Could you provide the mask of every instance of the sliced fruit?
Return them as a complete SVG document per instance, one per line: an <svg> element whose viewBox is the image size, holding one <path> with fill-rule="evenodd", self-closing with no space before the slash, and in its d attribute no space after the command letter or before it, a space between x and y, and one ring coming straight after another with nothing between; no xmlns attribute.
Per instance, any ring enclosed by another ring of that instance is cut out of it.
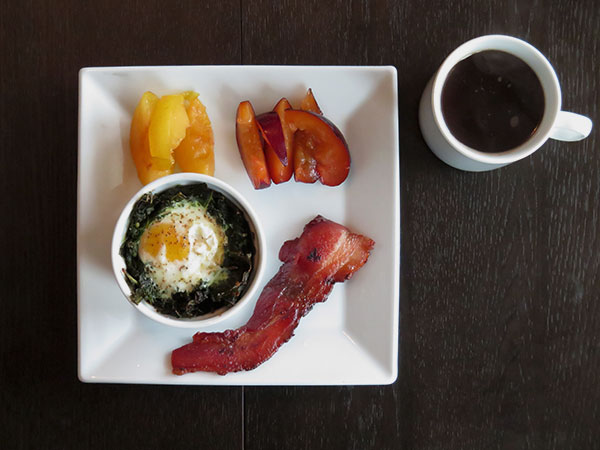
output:
<svg viewBox="0 0 600 450"><path fill-rule="evenodd" d="M283 132L288 164L284 166L281 161L272 148L266 143L264 148L268 171L274 183L279 184L288 181L294 172L294 132L285 121L284 111L293 108L286 98L283 98L275 105L274 110L277 114L280 120L281 126ZM318 180L318 175L315 171L315 177L314 181Z"/></svg>
<svg viewBox="0 0 600 450"><path fill-rule="evenodd" d="M262 141L255 114L251 104L248 100L239 104L236 116L236 138L240 155L249 177L255 189L261 189L270 186L270 179L266 164Z"/></svg>
<svg viewBox="0 0 600 450"><path fill-rule="evenodd" d="M278 114L283 132L287 155L288 161L291 160L293 146L294 132L290 128L285 121L285 117L284 112L289 109L293 109L291 105L286 98L282 98L275 106L273 110Z"/></svg>
<svg viewBox="0 0 600 450"><path fill-rule="evenodd" d="M215 164L214 153L214 136L210 120L205 107L197 97L197 93L191 91L183 93L186 104L187 102L186 111L191 125L187 129L185 137L175 149L173 153L174 159L180 167L182 171L200 173L213 176Z"/></svg>
<svg viewBox="0 0 600 450"><path fill-rule="evenodd" d="M193 91L185 91L180 94L184 97L184 105L187 109L191 101L197 98L199 94L197 92Z"/></svg>
<svg viewBox="0 0 600 450"><path fill-rule="evenodd" d="M284 136L282 126L278 114L275 112L268 112L257 116L257 122L262 135L266 143L268 143L280 160L283 165L287 166L288 162Z"/></svg>
<svg viewBox="0 0 600 450"><path fill-rule="evenodd" d="M283 165L273 149L266 141L264 147L264 152L269 175L271 179L275 184L279 184L288 181L291 177L293 173L293 159L290 158L287 166Z"/></svg>
<svg viewBox="0 0 600 450"><path fill-rule="evenodd" d="M316 101L311 89L309 88L306 94L301 103L300 108L301 110L308 111L321 115L322 115L322 112Z"/></svg>
<svg viewBox="0 0 600 450"><path fill-rule="evenodd" d="M157 160L151 157L149 147L148 132L151 116L159 98L151 92L144 93L137 106L133 116L130 132L130 149L139 179L144 185L156 179L169 174L173 171L172 164L166 168L158 168L159 165L165 165L161 160L157 165Z"/></svg>
<svg viewBox="0 0 600 450"><path fill-rule="evenodd" d="M350 156L347 145L342 134L333 123L323 117L311 112L298 110L287 110L284 114L286 123L295 133L294 155L295 171L295 177L297 181L308 182L313 182L314 172L318 173L318 177L323 184L331 186L336 186L342 183L348 176L350 165Z"/></svg>
<svg viewBox="0 0 600 450"><path fill-rule="evenodd" d="M311 183L316 182L319 178L319 174L317 171L317 162L313 155L316 149L317 145L316 139L309 133L305 131L299 130L295 132L294 143L294 177L296 182Z"/></svg>
<svg viewBox="0 0 600 450"><path fill-rule="evenodd" d="M184 104L184 96L181 94L164 96L159 99L152 113L148 132L149 136L150 153L152 157L159 159L158 164L161 169L169 167L173 162L172 152L180 143L184 138L190 123Z"/></svg>

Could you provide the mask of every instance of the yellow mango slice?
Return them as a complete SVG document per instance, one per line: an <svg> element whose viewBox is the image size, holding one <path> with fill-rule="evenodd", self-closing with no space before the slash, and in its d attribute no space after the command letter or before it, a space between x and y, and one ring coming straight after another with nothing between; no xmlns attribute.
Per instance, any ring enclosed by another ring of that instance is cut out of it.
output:
<svg viewBox="0 0 600 450"><path fill-rule="evenodd" d="M130 132L130 149L139 179L144 185L156 179L169 174L173 172L173 164L166 165L162 160L157 165L157 160L150 155L148 134L151 118L156 105L159 101L158 97L151 92L144 93L137 106L133 116Z"/></svg>
<svg viewBox="0 0 600 450"><path fill-rule="evenodd" d="M184 138L190 123L184 104L184 96L181 94L163 96L158 100L151 115L150 123L148 133L149 139L150 155L154 158L158 158L157 167L164 169L168 167L172 164L172 152L180 143Z"/></svg>
<svg viewBox="0 0 600 450"><path fill-rule="evenodd" d="M213 176L215 167L214 158L214 138L211 123L204 106L197 97L197 93L191 92L194 96L190 96L190 91L183 94L186 98L187 105L186 109L190 122L190 126L187 130L186 135L174 152L174 159L184 172L192 172L205 174Z"/></svg>

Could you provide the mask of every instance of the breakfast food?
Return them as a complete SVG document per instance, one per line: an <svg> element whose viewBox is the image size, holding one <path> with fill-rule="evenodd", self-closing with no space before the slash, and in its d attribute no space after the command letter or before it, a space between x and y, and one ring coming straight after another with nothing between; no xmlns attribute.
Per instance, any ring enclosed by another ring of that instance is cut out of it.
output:
<svg viewBox="0 0 600 450"><path fill-rule="evenodd" d="M211 123L205 107L200 101L195 92L186 92L188 99L186 110L190 123L185 136L181 142L174 150L173 155L175 161L184 172L191 172L205 174L213 176L215 169L214 146L214 138ZM194 98L190 98L192 94Z"/></svg>
<svg viewBox="0 0 600 450"><path fill-rule="evenodd" d="M161 168L160 162L151 157L149 148L148 133L151 115L158 100L157 96L150 92L144 93L137 106L132 119L130 134L130 149L134 163L136 167L139 180L145 185L154 180L172 173L171 167Z"/></svg>
<svg viewBox="0 0 600 450"><path fill-rule="evenodd" d="M265 157L262 147L262 143L259 129L254 110L250 102L246 101L239 104L236 116L236 138L239 151L244 165L252 183L255 189L261 189L270 186L270 179L266 164Z"/></svg>
<svg viewBox="0 0 600 450"><path fill-rule="evenodd" d="M167 168L172 166L173 162L172 152L184 138L190 123L185 106L185 98L181 93L176 95L167 95L160 98L156 103L152 112L148 132L149 148L151 157L157 160Z"/></svg>
<svg viewBox="0 0 600 450"><path fill-rule="evenodd" d="M306 111L312 112L316 114L322 115L323 114L320 108L315 99L312 89L309 88L306 94L301 103L300 109Z"/></svg>
<svg viewBox="0 0 600 450"><path fill-rule="evenodd" d="M131 291L131 299L136 303L144 300L162 314L179 318L193 318L234 305L246 291L253 275L254 259L256 252L251 228L243 212L223 194L211 189L204 183L175 186L157 194L147 193L137 201L130 214L128 228L119 252L126 264L125 275Z"/></svg>
<svg viewBox="0 0 600 450"><path fill-rule="evenodd" d="M202 173L210 175L214 175L214 142L211 124L205 109L195 92L189 91L180 94L168 95L159 98L151 92L144 93L133 115L130 133L130 149L140 181L144 184L174 172L176 162L183 171Z"/></svg>
<svg viewBox="0 0 600 450"><path fill-rule="evenodd" d="M258 300L253 314L247 324L237 329L211 333L203 332L194 335L193 342L174 350L171 358L173 373L180 375L185 373L197 371L215 372L222 375L232 372L253 369L271 357L279 347L290 339L301 318L311 310L314 304L325 301L336 282L342 282L348 279L365 264L375 241L361 235L353 233L343 226L319 216L306 225L302 234L299 238L285 242L279 251L279 258L283 263L278 272L265 287Z"/></svg>
<svg viewBox="0 0 600 450"><path fill-rule="evenodd" d="M236 122L236 133L238 146L242 160L255 189L261 189L269 186L271 180L276 184L288 181L293 173L296 181L307 183L314 183L319 179L323 185L337 186L347 178L350 167L350 156L347 144L340 130L330 121L324 117L310 88L301 103L301 109L295 111L286 98L282 98L271 112L260 114L257 118L249 101L245 101L239 104Z"/></svg>
<svg viewBox="0 0 600 450"><path fill-rule="evenodd" d="M274 152L283 165L287 166L288 164L286 145L282 125L279 117L277 113L273 111L273 112L264 113L257 117L258 125L265 142Z"/></svg>
<svg viewBox="0 0 600 450"><path fill-rule="evenodd" d="M284 113L286 109L291 109L291 106L287 99L283 98L275 105L274 110L279 118L280 126L282 129L286 154L285 159L285 165L281 158L277 155L272 147L265 141L264 151L269 175L275 184L279 184L288 181L291 177L293 173L293 146L294 134L285 121Z"/></svg>
<svg viewBox="0 0 600 450"><path fill-rule="evenodd" d="M312 183L319 179L323 185L336 186L340 184L347 178L350 167L350 157L344 137L334 124L323 117L311 112L299 110L286 110L285 119L291 129L295 132L294 147L294 172L296 181Z"/></svg>

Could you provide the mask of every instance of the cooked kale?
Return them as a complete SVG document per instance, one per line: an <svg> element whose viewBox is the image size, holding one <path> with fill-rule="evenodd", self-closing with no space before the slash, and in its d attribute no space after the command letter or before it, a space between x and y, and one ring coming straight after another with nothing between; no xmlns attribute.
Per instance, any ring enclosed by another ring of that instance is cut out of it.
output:
<svg viewBox="0 0 600 450"><path fill-rule="evenodd" d="M132 299L136 304L143 300L149 303L160 313L179 318L192 318L212 312L222 307L234 305L247 289L252 272L255 253L252 231L242 211L230 200L220 193L212 190L204 183L176 186L157 194L148 193L138 200L132 210L127 231L119 252L126 262L126 280L132 292ZM210 283L202 282L189 292L177 292L167 297L156 284L138 255L139 242L144 230L153 222L161 217L173 205L183 200L200 205L211 215L225 232L227 240L224 250L224 258L220 275Z"/></svg>

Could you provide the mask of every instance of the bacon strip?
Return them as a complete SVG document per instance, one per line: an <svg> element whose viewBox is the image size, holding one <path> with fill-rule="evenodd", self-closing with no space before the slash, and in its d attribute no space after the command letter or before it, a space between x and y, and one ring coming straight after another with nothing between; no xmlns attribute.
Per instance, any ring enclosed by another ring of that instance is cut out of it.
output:
<svg viewBox="0 0 600 450"><path fill-rule="evenodd" d="M215 372L222 375L232 372L253 369L271 357L279 347L290 339L301 318L309 312L314 304L325 301L336 282L342 282L350 278L367 260L375 242L364 236L352 233L346 227L318 216L305 226L303 233L299 238L285 242L279 252L279 258L283 263L278 272L265 287L258 300L253 313L247 324L237 329L211 333L201 332L194 335L193 342L173 351L171 359L173 371L176 375L197 371Z"/></svg>

